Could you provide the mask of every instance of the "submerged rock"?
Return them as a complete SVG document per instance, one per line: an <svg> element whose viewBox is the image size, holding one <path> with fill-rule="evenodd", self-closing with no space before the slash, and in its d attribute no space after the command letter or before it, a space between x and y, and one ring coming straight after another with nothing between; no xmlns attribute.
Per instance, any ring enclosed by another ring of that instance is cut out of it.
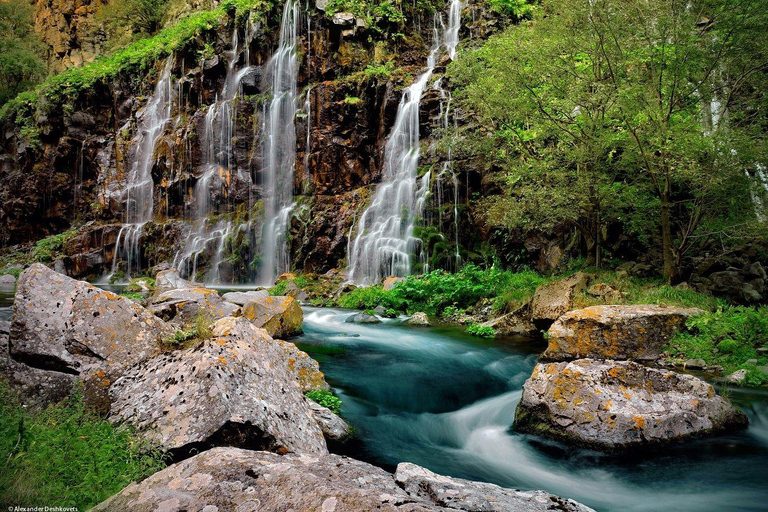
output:
<svg viewBox="0 0 768 512"><path fill-rule="evenodd" d="M253 290L255 291L239 292L229 292L222 295L223 300L242 306L251 301L257 300L269 297L269 292L266 290Z"/></svg>
<svg viewBox="0 0 768 512"><path fill-rule="evenodd" d="M563 279L549 283L538 288L534 295L531 306L531 317L538 327L546 327L573 308L574 299L587 288L589 279L586 274L579 272L573 275Z"/></svg>
<svg viewBox="0 0 768 512"><path fill-rule="evenodd" d="M133 364L159 354L161 341L170 333L169 327L161 320L133 301L55 272L44 265L34 264L22 273L18 283L14 306L14 317L10 334L10 355L17 361L34 368L68 374L84 380L86 398L95 408L103 410L109 407L107 401L107 388Z"/></svg>
<svg viewBox="0 0 768 512"><path fill-rule="evenodd" d="M654 360L659 357L667 341L676 333L684 329L686 320L691 316L702 314L701 310L693 308L667 307L655 305L639 305L631 306L610 305L606 306L595 306L573 311L562 316L549 330L548 347L542 355L542 360L557 361L584 358Z"/></svg>
<svg viewBox="0 0 768 512"><path fill-rule="evenodd" d="M302 395L294 374L288 367L284 350L261 329L240 318L226 317L213 326L213 338L205 341L197 348L168 353L139 365L112 386L110 393L113 399L110 417L112 421L129 423L167 449L183 455L194 449L225 445L284 452L327 453L323 435L307 399Z"/></svg>
<svg viewBox="0 0 768 512"><path fill-rule="evenodd" d="M167 291L155 296L149 306L150 311L159 317L176 325L187 325L193 323L198 315L203 315L213 321L232 315L240 309L237 305L223 300L216 290L204 288L181 288Z"/></svg>
<svg viewBox="0 0 768 512"><path fill-rule="evenodd" d="M294 298L286 296L269 296L248 302L244 305L241 314L253 324L266 330L271 337L289 337L302 333L303 313L299 304Z"/></svg>
<svg viewBox="0 0 768 512"><path fill-rule="evenodd" d="M522 397L516 412L514 428L519 431L537 434L570 443L610 451L617 451L671 443L701 435L719 433L747 427L747 416L724 398L718 395L710 384L694 376L649 368L634 362L580 359L572 362L537 364L532 375L524 384Z"/></svg>
<svg viewBox="0 0 768 512"><path fill-rule="evenodd" d="M380 319L374 315L362 312L353 315L349 317L345 320L345 323L370 324L375 324L382 323Z"/></svg>
<svg viewBox="0 0 768 512"><path fill-rule="evenodd" d="M425 327L431 325L428 317L426 313L422 312L415 312L405 323L406 325L415 326L420 326Z"/></svg>
<svg viewBox="0 0 768 512"><path fill-rule="evenodd" d="M173 465L138 483L133 483L114 496L92 509L93 512L119 511L146 512L161 510L218 511L250 511L269 512L286 511L349 512L380 511L427 512L452 510L463 511L515 511L538 512L557 510L564 512L591 512L589 508L569 500L564 500L540 491L524 492L510 490L491 485L440 476L412 464L402 465L395 476L379 468L363 462L336 455L313 456L283 455L232 448L215 448Z"/></svg>

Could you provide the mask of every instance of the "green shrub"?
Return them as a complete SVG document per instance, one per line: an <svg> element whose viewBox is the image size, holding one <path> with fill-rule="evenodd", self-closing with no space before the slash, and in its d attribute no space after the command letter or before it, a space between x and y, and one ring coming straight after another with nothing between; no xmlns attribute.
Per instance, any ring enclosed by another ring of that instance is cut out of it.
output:
<svg viewBox="0 0 768 512"><path fill-rule="evenodd" d="M49 263L61 255L64 243L76 234L76 230L70 230L63 233L47 237L38 241L33 249L32 253L34 260L44 263Z"/></svg>
<svg viewBox="0 0 768 512"><path fill-rule="evenodd" d="M137 437L126 426L117 427L88 410L78 394L56 405L35 413L24 409L4 382L0 386L0 458L3 462L3 470L0 474L0 504L26 507L50 505L86 510L101 502L133 481L139 480L164 468L165 464L161 451Z"/></svg>
<svg viewBox="0 0 768 512"><path fill-rule="evenodd" d="M389 308L400 310L402 305L399 301L395 300L391 291L384 291L382 287L378 285L354 289L347 294L341 296L337 301L338 307L353 309L373 309L380 305Z"/></svg>
<svg viewBox="0 0 768 512"><path fill-rule="evenodd" d="M191 327L185 330L176 330L174 334L164 339L162 343L167 349L172 350L184 349L194 347L202 341L212 337L212 328L213 320L208 314L200 313L195 318Z"/></svg>
<svg viewBox="0 0 768 512"><path fill-rule="evenodd" d="M331 392L324 390L313 390L306 393L306 396L320 405L327 408L338 415L342 404L342 401Z"/></svg>
<svg viewBox="0 0 768 512"><path fill-rule="evenodd" d="M287 289L288 281L281 281L271 288L268 289L269 294L273 296L284 296Z"/></svg>
<svg viewBox="0 0 768 512"><path fill-rule="evenodd" d="M142 301L144 300L144 296L142 294L134 292L125 292L120 294L122 296L129 299L136 301Z"/></svg>
<svg viewBox="0 0 768 512"><path fill-rule="evenodd" d="M492 326L477 324L475 323L468 326L466 330L467 333L473 336L481 337L486 338L491 338L495 337L495 331Z"/></svg>

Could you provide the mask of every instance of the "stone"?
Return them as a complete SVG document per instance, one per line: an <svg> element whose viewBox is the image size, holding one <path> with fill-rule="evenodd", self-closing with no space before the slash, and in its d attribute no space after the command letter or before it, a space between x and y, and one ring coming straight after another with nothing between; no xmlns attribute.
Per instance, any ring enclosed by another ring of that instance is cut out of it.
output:
<svg viewBox="0 0 768 512"><path fill-rule="evenodd" d="M580 358L654 360L660 356L664 346L675 333L685 329L685 322L691 316L703 314L701 310L693 308L667 307L656 305L607 305L590 307L573 311L564 315L557 320L548 331L548 347L541 357L545 361L560 361Z"/></svg>
<svg viewBox="0 0 768 512"><path fill-rule="evenodd" d="M724 377L723 380L727 383L732 384L739 385L743 384L747 376L747 369L742 369L734 372Z"/></svg>
<svg viewBox="0 0 768 512"><path fill-rule="evenodd" d="M431 325L428 317L426 313L422 312L416 312L409 317L405 322L405 325L426 327Z"/></svg>
<svg viewBox="0 0 768 512"><path fill-rule="evenodd" d="M132 483L117 494L93 508L91 512L112 512L116 511L149 512L164 510L263 512L293 511L340 512L362 512L375 510L385 512L492 511L511 511L542 512L556 509L565 512L590 512L590 508L538 491L523 492L504 489L491 485L439 476L412 464L398 468L398 477L370 464L338 455L313 456L292 454L280 456L271 453L231 448L215 448L173 465L137 483ZM451 501L451 509L442 505L443 501ZM435 496L428 494L427 489L438 491ZM424 482L424 490L418 488L417 482ZM486 503L486 508L477 507L476 503Z"/></svg>
<svg viewBox="0 0 768 512"><path fill-rule="evenodd" d="M235 314L240 309L237 305L223 300L216 290L204 288L181 288L170 290L155 296L148 307L150 311L164 320L172 323L177 326L186 326L192 324L199 315L206 316L211 322Z"/></svg>
<svg viewBox="0 0 768 512"><path fill-rule="evenodd" d="M534 322L537 326L547 327L561 316L573 308L573 302L577 295L585 290L589 280L585 273L580 272L568 277L539 287L535 292L531 307L531 315Z"/></svg>
<svg viewBox="0 0 768 512"><path fill-rule="evenodd" d="M266 290L254 290L256 291L238 292L229 292L222 295L222 299L240 306L244 306L248 302L269 297L269 292Z"/></svg>
<svg viewBox="0 0 768 512"><path fill-rule="evenodd" d="M530 318L530 304L527 304L514 311L482 323L481 325L492 327L496 335L505 336L533 336L537 335L539 331Z"/></svg>
<svg viewBox="0 0 768 512"><path fill-rule="evenodd" d="M327 7L327 5L330 0L316 0L315 3L316 8L321 11L325 12Z"/></svg>
<svg viewBox="0 0 768 512"><path fill-rule="evenodd" d="M159 271L156 275L155 279L154 296L157 297L162 294L171 290L193 288L206 288L203 284L186 280L181 277L177 270L172 268L167 270Z"/></svg>
<svg viewBox="0 0 768 512"><path fill-rule="evenodd" d="M623 297L620 291L604 283L598 283L591 285L587 291L587 294L593 297L600 298L607 302L619 302Z"/></svg>
<svg viewBox="0 0 768 512"><path fill-rule="evenodd" d="M379 305L373 310L376 315L381 316L386 316L387 310L384 306Z"/></svg>
<svg viewBox="0 0 768 512"><path fill-rule="evenodd" d="M265 329L270 336L282 338L302 334L303 312L299 304L294 298L286 296L270 296L248 302L243 306L241 314L256 326Z"/></svg>
<svg viewBox="0 0 768 512"><path fill-rule="evenodd" d="M291 281L295 279L296 279L296 274L292 273L286 272L277 277L275 284L280 283L284 281Z"/></svg>
<svg viewBox="0 0 768 512"><path fill-rule="evenodd" d="M524 384L522 396L515 415L514 427L517 431L538 434L568 443L608 451L621 451L668 444L697 436L720 433L747 427L747 416L724 398L718 395L710 384L691 375L649 368L630 361L598 361L590 359L580 359L572 362L537 364L532 375Z"/></svg>
<svg viewBox="0 0 768 512"><path fill-rule="evenodd" d="M347 27L352 27L355 23L355 18L354 14L347 12L338 12L333 15L332 20L333 24L338 26Z"/></svg>
<svg viewBox="0 0 768 512"><path fill-rule="evenodd" d="M481 511L521 511L530 512L556 510L560 511L587 512L593 510L572 500L559 498L543 491L521 491L503 488L493 484L443 476L415 464L405 462L398 464L395 474L395 480L399 486L409 494L450 510Z"/></svg>
<svg viewBox="0 0 768 512"><path fill-rule="evenodd" d="M706 367L706 363L703 359L697 358L699 359L690 359L684 362L683 365L684 369L700 370Z"/></svg>
<svg viewBox="0 0 768 512"><path fill-rule="evenodd" d="M17 280L16 279L13 275L9 274L2 274L4 275L0 275L0 285L15 285Z"/></svg>
<svg viewBox="0 0 768 512"><path fill-rule="evenodd" d="M405 278L392 276L384 279L383 284L382 282L382 287L384 291L391 291L399 283L405 281Z"/></svg>
<svg viewBox="0 0 768 512"><path fill-rule="evenodd" d="M349 317L345 320L345 323L370 324L376 324L381 323L381 320L374 315L367 314L367 313L362 312L353 315Z"/></svg>
<svg viewBox="0 0 768 512"><path fill-rule="evenodd" d="M350 427L344 420L327 408L322 406L311 400L307 399L308 404L312 411L313 417L321 429L326 440L339 442L347 439L350 433Z"/></svg>
<svg viewBox="0 0 768 512"><path fill-rule="evenodd" d="M284 349L261 330L242 318L227 317L213 324L213 336L196 348L171 352L138 365L113 385L110 391L113 401L109 417L114 422L125 422L135 426L138 432L160 443L163 448L182 456L193 450L213 446L240 446L274 451L322 454L327 452L322 432L306 399L302 394L294 374L288 367Z"/></svg>
<svg viewBox="0 0 768 512"><path fill-rule="evenodd" d="M284 295L289 296L294 298L300 302L306 302L309 298L308 293L300 288L294 281L289 281L285 288Z"/></svg>
<svg viewBox="0 0 768 512"><path fill-rule="evenodd" d="M298 349L295 344L281 340L274 340L282 349L287 362L288 370L293 373L303 394L313 390L330 390L330 387L325 380L324 375L320 370L318 363L305 352Z"/></svg>
<svg viewBox="0 0 768 512"><path fill-rule="evenodd" d="M10 354L17 361L34 368L73 375L84 382L86 400L100 411L109 408L107 390L110 385L134 364L159 354L162 340L171 333L171 329L160 319L133 301L55 272L44 265L34 264L22 273L19 279L14 304L14 317L10 334Z"/></svg>

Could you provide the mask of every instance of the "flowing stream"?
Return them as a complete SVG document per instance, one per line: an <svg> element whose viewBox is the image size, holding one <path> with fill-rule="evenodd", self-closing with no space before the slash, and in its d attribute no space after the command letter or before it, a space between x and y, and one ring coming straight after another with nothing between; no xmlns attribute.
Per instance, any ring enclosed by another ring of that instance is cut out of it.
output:
<svg viewBox="0 0 768 512"><path fill-rule="evenodd" d="M583 503L601 512L614 511L756 511L768 508L768 391L733 390L731 399L748 413L751 427L745 432L689 442L646 457L629 460L564 446L532 436L516 433L510 429L522 387L544 346L543 342L520 339L477 341L455 328L416 328L403 326L401 320L389 320L375 326L344 323L353 311L306 308L304 325L305 334L296 342L319 362L326 378L343 401L342 415L358 429L360 440L348 448L350 455L390 469L403 460L416 463L442 474L480 480L520 489L542 489Z"/></svg>

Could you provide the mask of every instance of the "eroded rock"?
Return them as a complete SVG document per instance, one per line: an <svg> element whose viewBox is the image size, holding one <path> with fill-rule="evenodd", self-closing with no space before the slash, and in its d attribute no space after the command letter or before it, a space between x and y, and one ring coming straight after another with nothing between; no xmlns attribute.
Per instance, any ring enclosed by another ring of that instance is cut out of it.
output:
<svg viewBox="0 0 768 512"><path fill-rule="evenodd" d="M702 314L701 310L693 308L667 307L655 305L635 305L629 306L608 305L604 306L594 306L570 312L559 318L549 330L548 347L542 355L542 360L557 361L584 358L654 360L659 357L667 341L676 333L684 329L686 320L691 316Z"/></svg>
<svg viewBox="0 0 768 512"><path fill-rule="evenodd" d="M543 285L536 290L531 306L531 315L535 324L540 327L547 327L561 316L572 309L575 297L586 289L590 278L585 274L580 272L566 278Z"/></svg>
<svg viewBox="0 0 768 512"><path fill-rule="evenodd" d="M213 325L213 339L206 340L197 348L167 353L139 365L112 386L110 394L114 400L109 414L112 421L127 422L149 437L157 440L165 448L183 455L194 449L225 445L285 452L289 451L320 454L327 452L322 432L306 399L302 394L295 376L288 366L284 349L261 330L242 318L227 317Z"/></svg>
<svg viewBox="0 0 768 512"><path fill-rule="evenodd" d="M170 332L169 326L133 301L55 272L44 265L34 264L22 273L19 279L14 306L14 317L10 334L10 354L17 361L34 368L68 374L84 380L86 399L98 409L108 409L107 388L133 364L156 355L160 352L160 343Z"/></svg>
<svg viewBox="0 0 768 512"><path fill-rule="evenodd" d="M277 512L286 510L328 512L397 511L407 512L460 511L512 511L541 512L555 510L566 512L588 512L592 510L569 500L563 500L541 492L518 492L494 486L440 476L411 464L398 469L398 483L392 474L366 463L337 455L312 456L302 455L279 455L233 448L215 448L164 469L141 482L131 484L119 493L94 508L93 512L119 511L146 512L160 510ZM439 492L434 496L416 486L417 481ZM441 501L451 501L451 509L442 505Z"/></svg>
<svg viewBox="0 0 768 512"><path fill-rule="evenodd" d="M716 393L711 385L694 376L650 368L628 361L597 361L590 359L580 359L572 362L537 364L532 375L525 383L521 400L516 411L514 428L519 431L537 434L574 444L610 451L617 451L671 443L696 436L719 433L746 427L747 416Z"/></svg>
<svg viewBox="0 0 768 512"><path fill-rule="evenodd" d="M242 309L242 316L258 327L264 328L272 337L289 337L302 333L303 313L298 302L293 297L283 296L270 296L247 302Z"/></svg>

